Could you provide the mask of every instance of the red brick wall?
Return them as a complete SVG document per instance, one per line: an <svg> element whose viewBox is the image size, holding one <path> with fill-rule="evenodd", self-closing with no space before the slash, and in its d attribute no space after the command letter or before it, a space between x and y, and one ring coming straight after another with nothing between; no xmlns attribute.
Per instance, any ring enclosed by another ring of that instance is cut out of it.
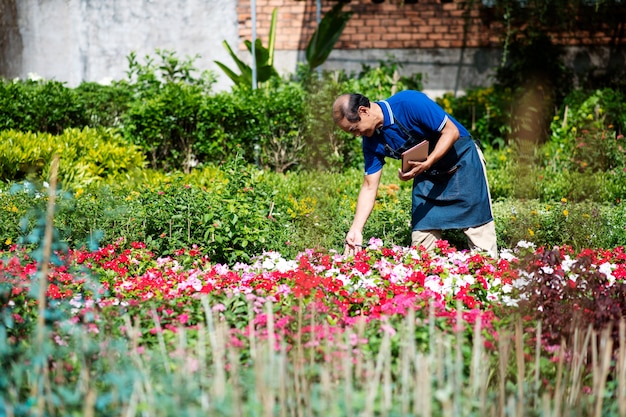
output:
<svg viewBox="0 0 626 417"><path fill-rule="evenodd" d="M480 1L476 1L475 9L467 13L463 8L464 1L459 0L443 3L439 0L419 0L414 4L404 4L402 0L386 0L380 4L375 4L370 0L353 0L344 6L344 10L350 10L354 12L335 49L373 49L436 48L460 48L463 44L464 25L467 24L467 35L465 47L489 47L500 46L502 26L493 22L489 15L493 10L483 7ZM303 50L316 26L316 0L256 0L257 37L266 45L269 31L272 10L278 7L277 33L275 46L277 50ZM608 34L579 33L574 35L568 34L556 34L554 40L565 45L608 45L612 39ZM252 32L250 0L238 0L239 34L241 39L251 39ZM322 15L334 5L337 1L321 0L322 8Z"/></svg>

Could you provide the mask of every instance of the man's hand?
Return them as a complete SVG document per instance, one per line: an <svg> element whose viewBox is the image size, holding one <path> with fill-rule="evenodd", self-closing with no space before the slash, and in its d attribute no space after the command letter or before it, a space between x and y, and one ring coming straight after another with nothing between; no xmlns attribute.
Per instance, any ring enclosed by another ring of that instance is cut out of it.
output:
<svg viewBox="0 0 626 417"><path fill-rule="evenodd" d="M398 171L398 176L400 180L405 181L415 178L418 175L429 169L431 165L428 160L422 162L414 161L408 161L408 164L413 168L407 172L403 172L401 168Z"/></svg>
<svg viewBox="0 0 626 417"><path fill-rule="evenodd" d="M363 248L363 237L361 231L351 230L346 234L345 242L344 255L354 255Z"/></svg>

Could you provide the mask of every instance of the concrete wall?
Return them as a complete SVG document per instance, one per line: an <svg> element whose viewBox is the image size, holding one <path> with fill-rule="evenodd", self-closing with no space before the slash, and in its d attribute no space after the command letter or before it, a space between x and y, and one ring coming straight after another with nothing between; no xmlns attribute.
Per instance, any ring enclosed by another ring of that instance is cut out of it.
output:
<svg viewBox="0 0 626 417"><path fill-rule="evenodd" d="M235 0L1 0L5 5L14 4L19 35L14 41L21 41L21 49L3 53L13 65L0 68L0 75L11 78L16 76L24 78L30 73L35 73L44 78L67 82L69 86L75 86L84 81L100 81L106 79L123 79L128 68L127 55L134 50L143 64L145 55L155 56L156 48L174 50L179 58L200 55L195 66L201 69L213 69L220 79L219 83L221 87L229 86L230 82L212 61L217 60L230 64L231 60L222 43L225 39L232 45L238 45L238 20ZM0 30L7 31L8 27Z"/></svg>

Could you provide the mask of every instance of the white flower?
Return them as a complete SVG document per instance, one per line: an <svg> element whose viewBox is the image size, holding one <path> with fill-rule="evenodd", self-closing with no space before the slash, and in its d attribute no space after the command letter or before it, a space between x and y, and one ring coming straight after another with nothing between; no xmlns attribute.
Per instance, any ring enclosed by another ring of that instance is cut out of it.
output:
<svg viewBox="0 0 626 417"><path fill-rule="evenodd" d="M506 261L510 261L516 259L515 255L513 254L511 250L507 249L503 249L500 253L500 258L506 260Z"/></svg>
<svg viewBox="0 0 626 417"><path fill-rule="evenodd" d="M298 267L298 263L294 260L288 261L282 258L280 258L276 265L276 270L279 272L283 273L294 270Z"/></svg>
<svg viewBox="0 0 626 417"><path fill-rule="evenodd" d="M614 265L611 264L607 262L605 262L599 266L598 270L606 276L610 284L613 284L616 278L614 277L612 273L614 269Z"/></svg>
<svg viewBox="0 0 626 417"><path fill-rule="evenodd" d="M528 248L535 249L535 245L534 243L522 240L517 243L517 247L524 248Z"/></svg>
<svg viewBox="0 0 626 417"><path fill-rule="evenodd" d="M443 293L442 289L443 287L442 283L440 279L437 275L431 275L427 277L426 277L424 285L424 287L429 289L434 292L439 294Z"/></svg>
<svg viewBox="0 0 626 417"><path fill-rule="evenodd" d="M391 273L389 278L391 283L397 284L403 282L408 274L410 270L409 268L402 264L396 264Z"/></svg>
<svg viewBox="0 0 626 417"><path fill-rule="evenodd" d="M512 306L514 307L518 305L518 300L516 299L514 299L509 296L503 296L502 299L502 303L506 306Z"/></svg>
<svg viewBox="0 0 626 417"><path fill-rule="evenodd" d="M565 272L569 272L574 264L576 263L576 260L572 260L569 256L570 255L566 255L564 260L561 263L561 265L563 269Z"/></svg>
<svg viewBox="0 0 626 417"><path fill-rule="evenodd" d="M475 282L475 277L472 275L466 274L461 277L461 281L466 284L473 285Z"/></svg>
<svg viewBox="0 0 626 417"><path fill-rule="evenodd" d="M273 270L273 269L275 265L273 260L271 259L265 259L262 264L261 268L264 270Z"/></svg>

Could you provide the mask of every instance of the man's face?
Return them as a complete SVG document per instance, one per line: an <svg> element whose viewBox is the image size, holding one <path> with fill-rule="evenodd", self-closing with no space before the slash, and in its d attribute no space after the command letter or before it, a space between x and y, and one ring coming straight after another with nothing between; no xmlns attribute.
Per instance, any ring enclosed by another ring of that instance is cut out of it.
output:
<svg viewBox="0 0 626 417"><path fill-rule="evenodd" d="M346 132L352 134L356 136L373 136L375 132L376 126L376 122L369 107L360 106L358 112L361 120L355 122L351 122L344 117L338 124L339 127Z"/></svg>

